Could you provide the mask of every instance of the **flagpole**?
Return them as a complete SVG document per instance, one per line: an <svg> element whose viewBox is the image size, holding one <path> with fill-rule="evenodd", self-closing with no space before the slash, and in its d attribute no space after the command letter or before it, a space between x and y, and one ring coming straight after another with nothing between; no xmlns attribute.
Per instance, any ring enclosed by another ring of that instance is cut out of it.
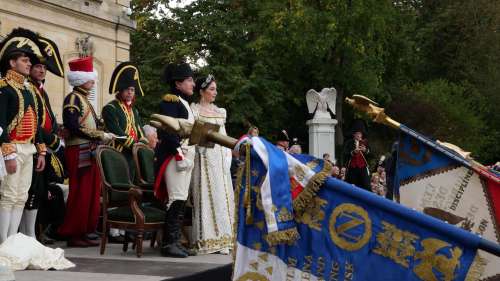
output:
<svg viewBox="0 0 500 281"><path fill-rule="evenodd" d="M220 126L196 120L194 124L189 123L186 119L179 119L164 115L156 114L152 114L150 123L152 126L183 137L189 137L189 145L199 145L205 147L212 147L215 143L228 148L232 149L237 145L238 140L229 136L217 132Z"/></svg>
<svg viewBox="0 0 500 281"><path fill-rule="evenodd" d="M483 176L500 184L500 178L497 177L488 172L488 168L469 157L469 153L462 150L457 146L446 143L439 142L439 143L434 142L421 134L409 128L386 115L384 108L379 107L377 103L362 95L353 95L352 99L346 96L345 101L357 110L365 113L372 118L374 122L379 123L404 132L420 140L430 146L478 173Z"/></svg>
<svg viewBox="0 0 500 281"><path fill-rule="evenodd" d="M353 95L352 99L346 96L345 101L355 109L362 112L366 113L374 122L382 124L401 131L414 137L462 164L480 174L499 183L499 178L494 176L487 172L487 168L481 164L469 158L466 158L467 153L460 151L458 147L454 147L436 143L419 133L398 122L386 115L384 108L379 107L377 103L366 97L361 95ZM500 244L498 244L486 239L480 238L478 248L494 255L500 257Z"/></svg>

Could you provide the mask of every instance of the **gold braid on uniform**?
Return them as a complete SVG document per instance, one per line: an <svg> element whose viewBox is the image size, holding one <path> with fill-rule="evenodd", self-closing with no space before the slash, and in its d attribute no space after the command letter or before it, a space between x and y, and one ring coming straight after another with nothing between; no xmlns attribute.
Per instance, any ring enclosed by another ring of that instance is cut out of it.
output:
<svg viewBox="0 0 500 281"><path fill-rule="evenodd" d="M171 94L165 94L163 98L164 101L169 102L180 102L180 100L178 96Z"/></svg>
<svg viewBox="0 0 500 281"><path fill-rule="evenodd" d="M51 154L51 157L50 162L53 168L56 175L60 178L64 177L63 176L63 168L62 164L58 158L53 154Z"/></svg>
<svg viewBox="0 0 500 281"><path fill-rule="evenodd" d="M5 157L6 156L17 152L15 144L9 143L3 143L1 146L2 155Z"/></svg>

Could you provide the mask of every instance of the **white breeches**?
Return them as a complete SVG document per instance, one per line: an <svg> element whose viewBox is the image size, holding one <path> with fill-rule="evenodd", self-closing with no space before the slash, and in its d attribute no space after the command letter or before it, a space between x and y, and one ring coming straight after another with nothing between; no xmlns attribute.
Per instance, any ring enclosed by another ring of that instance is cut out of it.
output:
<svg viewBox="0 0 500 281"><path fill-rule="evenodd" d="M33 171L33 156L36 152L36 147L32 144L16 144L17 154L16 163L17 161L17 168L15 174L10 174L4 177L0 185L0 208L7 210L11 210L17 208L23 208L28 198L28 192L31 184Z"/></svg>
<svg viewBox="0 0 500 281"><path fill-rule="evenodd" d="M176 165L176 160L172 159L169 163L166 169L165 176L164 174L168 193L168 201L167 206L170 206L171 203L177 200L186 201L188 197L189 193L189 189L191 178L191 174L193 169L193 165L187 169L183 171L178 171ZM194 146L187 147L187 152L184 156L194 162L195 150Z"/></svg>

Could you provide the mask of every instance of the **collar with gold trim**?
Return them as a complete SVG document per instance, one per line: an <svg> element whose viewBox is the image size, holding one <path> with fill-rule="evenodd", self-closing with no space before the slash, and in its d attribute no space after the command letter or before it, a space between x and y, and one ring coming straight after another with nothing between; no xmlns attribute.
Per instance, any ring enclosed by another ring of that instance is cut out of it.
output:
<svg viewBox="0 0 500 281"><path fill-rule="evenodd" d="M23 75L13 70L8 70L5 76L6 80L8 80L11 85L14 86L19 89L23 89L24 88L24 84L26 77Z"/></svg>

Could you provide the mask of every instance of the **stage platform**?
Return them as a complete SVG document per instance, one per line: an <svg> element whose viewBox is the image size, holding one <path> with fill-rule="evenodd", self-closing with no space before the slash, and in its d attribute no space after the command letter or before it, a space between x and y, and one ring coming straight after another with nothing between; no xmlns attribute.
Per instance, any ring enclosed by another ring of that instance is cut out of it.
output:
<svg viewBox="0 0 500 281"><path fill-rule="evenodd" d="M183 259L160 257L158 248L153 249L149 247L149 241L144 243L144 253L141 258L137 258L130 245L128 252L122 253L122 244L108 244L105 255L99 255L99 247L85 248L67 248L65 243L59 242L51 247L59 247L64 249L66 258L76 264L76 267L61 271L48 271L28 270L15 272L16 281L81 281L85 280L100 281L130 281L134 280L149 281L157 281L190 275L199 272L226 265L232 262L232 256L215 254L194 256Z"/></svg>

